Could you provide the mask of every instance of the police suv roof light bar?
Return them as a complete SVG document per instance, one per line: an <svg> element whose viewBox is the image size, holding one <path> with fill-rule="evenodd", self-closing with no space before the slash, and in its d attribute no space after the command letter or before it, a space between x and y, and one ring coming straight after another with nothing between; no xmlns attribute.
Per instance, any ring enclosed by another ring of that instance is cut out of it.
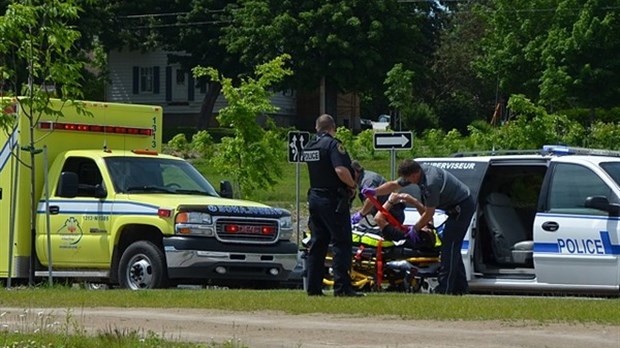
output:
<svg viewBox="0 0 620 348"><path fill-rule="evenodd" d="M603 149L593 149L577 147L573 147L564 145L543 145L543 152L551 154L560 155L580 155L599 156L620 157L620 151L607 150Z"/></svg>

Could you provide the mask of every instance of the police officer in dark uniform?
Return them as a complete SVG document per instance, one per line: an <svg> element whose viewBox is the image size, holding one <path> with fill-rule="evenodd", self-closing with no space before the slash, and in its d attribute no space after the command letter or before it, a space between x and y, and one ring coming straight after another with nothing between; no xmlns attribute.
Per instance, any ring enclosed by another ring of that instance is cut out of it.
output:
<svg viewBox="0 0 620 348"><path fill-rule="evenodd" d="M304 149L304 160L307 164L309 172L310 186L308 197L310 219L309 223L312 233L308 252L307 265L307 293L311 296L318 296L323 295L322 286L325 268L325 259L330 242L333 243L333 252L334 296L362 296L352 289L349 272L351 267L352 235L350 220L350 204L356 188L350 158L340 141L334 138L336 131L334 119L329 115L325 114L318 117L316 121L317 136Z"/></svg>
<svg viewBox="0 0 620 348"><path fill-rule="evenodd" d="M437 208L446 211L448 218L445 223L442 240L441 255L441 265L439 277L439 285L434 289L435 293L459 295L469 292L464 265L461 254L462 243L476 208L475 201L471 195L468 187L449 172L444 169L426 164L421 165L413 160L405 160L400 163L398 170L399 180L390 181L375 189L364 189L367 193L380 195L388 193L410 184L417 184L421 192L421 204L417 204L421 213L420 219L412 226L407 234L412 240L416 240L420 237L416 234L431 221Z"/></svg>

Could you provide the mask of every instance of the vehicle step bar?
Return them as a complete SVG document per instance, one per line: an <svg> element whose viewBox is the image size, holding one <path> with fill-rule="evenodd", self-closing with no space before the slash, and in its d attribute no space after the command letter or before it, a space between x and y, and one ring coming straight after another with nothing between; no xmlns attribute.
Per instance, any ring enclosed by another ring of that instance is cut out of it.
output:
<svg viewBox="0 0 620 348"><path fill-rule="evenodd" d="M60 271L56 271L52 270L52 277L73 278L109 278L109 271L100 271L82 270L66 271L64 270ZM36 277L45 277L49 276L49 271L36 271L35 274Z"/></svg>

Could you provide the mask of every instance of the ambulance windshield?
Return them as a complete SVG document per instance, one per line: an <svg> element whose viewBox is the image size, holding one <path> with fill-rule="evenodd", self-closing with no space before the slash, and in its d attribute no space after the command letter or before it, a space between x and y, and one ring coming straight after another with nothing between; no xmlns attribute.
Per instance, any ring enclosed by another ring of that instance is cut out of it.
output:
<svg viewBox="0 0 620 348"><path fill-rule="evenodd" d="M137 157L106 157L105 161L111 176L113 182L114 188L117 193L159 193L182 194L190 194L214 196L218 196L218 194L211 184L192 166L188 162L176 160L153 157L135 158Z"/></svg>

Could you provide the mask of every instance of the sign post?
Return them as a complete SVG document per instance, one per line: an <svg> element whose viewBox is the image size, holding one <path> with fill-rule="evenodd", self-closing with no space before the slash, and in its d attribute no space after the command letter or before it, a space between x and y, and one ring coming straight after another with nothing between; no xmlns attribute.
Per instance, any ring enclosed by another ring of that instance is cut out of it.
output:
<svg viewBox="0 0 620 348"><path fill-rule="evenodd" d="M375 132L373 135L373 144L375 150L390 150L391 168L391 180L395 180L395 172L396 150L410 150L413 146L413 136L412 132Z"/></svg>
<svg viewBox="0 0 620 348"><path fill-rule="evenodd" d="M296 209L297 243L299 246L300 232L300 187L300 163L303 162L303 150L308 143L310 138L310 132L290 131L288 134L288 159L289 163L295 163L296 167Z"/></svg>

